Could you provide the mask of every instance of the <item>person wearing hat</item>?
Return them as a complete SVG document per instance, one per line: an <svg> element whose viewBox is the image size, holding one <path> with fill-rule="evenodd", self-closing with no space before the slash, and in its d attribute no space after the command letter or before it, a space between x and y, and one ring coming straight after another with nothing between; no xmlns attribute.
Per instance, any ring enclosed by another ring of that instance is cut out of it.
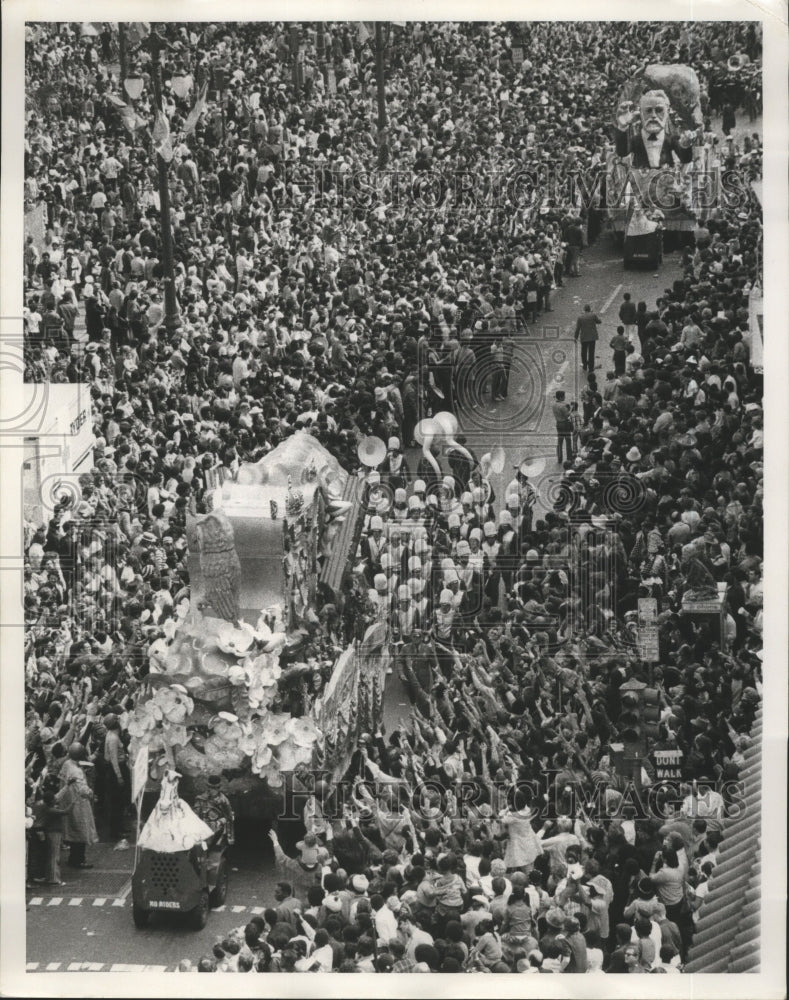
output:
<svg viewBox="0 0 789 1000"><path fill-rule="evenodd" d="M421 618L412 599L411 590L406 583L398 584L396 596L397 601L393 611L391 626L391 641L394 646L398 646L409 641L412 637L414 629L421 627Z"/></svg>
<svg viewBox="0 0 789 1000"><path fill-rule="evenodd" d="M375 514L370 518L368 534L362 538L360 546L360 554L365 564L365 575L371 587L375 586L374 581L375 576L381 573L381 557L388 547L388 542L384 534L384 522L380 515Z"/></svg>
<svg viewBox="0 0 789 1000"><path fill-rule="evenodd" d="M378 572L373 579L373 587L368 592L368 598L374 620L388 625L392 606L393 593L389 590L389 582L384 572Z"/></svg>
<svg viewBox="0 0 789 1000"><path fill-rule="evenodd" d="M94 868L86 859L86 846L97 842L98 838L92 806L93 794L88 783L85 772L79 764L87 759L84 747L81 743L76 742L69 745L68 756L61 769L60 778L63 786L68 786L71 793L71 806L65 817L63 836L70 848L68 863L70 867L81 869Z"/></svg>
<svg viewBox="0 0 789 1000"><path fill-rule="evenodd" d="M487 521L482 525L483 541L481 548L487 567L487 574L484 585L484 592L494 605L498 604L499 598L499 588L501 576L497 565L501 549L501 544L498 539L498 532L494 521Z"/></svg>
<svg viewBox="0 0 789 1000"><path fill-rule="evenodd" d="M459 602L452 590L445 588L440 591L436 608L434 612L433 629L436 640L443 646L452 647L455 641L454 629L459 622Z"/></svg>
<svg viewBox="0 0 789 1000"><path fill-rule="evenodd" d="M411 474L406 458L401 448L400 438L393 436L388 439L387 448L387 454L383 464L383 481L391 493L399 489L405 490Z"/></svg>

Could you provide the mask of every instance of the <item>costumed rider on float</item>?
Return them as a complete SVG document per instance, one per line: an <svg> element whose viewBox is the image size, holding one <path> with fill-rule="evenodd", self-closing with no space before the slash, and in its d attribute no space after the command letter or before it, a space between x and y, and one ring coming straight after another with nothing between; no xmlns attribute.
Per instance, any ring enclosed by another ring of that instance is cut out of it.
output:
<svg viewBox="0 0 789 1000"><path fill-rule="evenodd" d="M234 814L230 802L224 793L220 790L221 778L215 774L208 777L206 789L196 797L193 808L195 813L213 830L214 836L208 847L212 850L221 849L234 843Z"/></svg>

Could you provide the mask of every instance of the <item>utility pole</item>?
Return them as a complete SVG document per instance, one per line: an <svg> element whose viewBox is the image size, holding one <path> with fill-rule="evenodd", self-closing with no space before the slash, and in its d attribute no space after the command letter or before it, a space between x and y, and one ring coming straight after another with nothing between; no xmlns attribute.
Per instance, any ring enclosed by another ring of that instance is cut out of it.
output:
<svg viewBox="0 0 789 1000"><path fill-rule="evenodd" d="M124 22L118 22L119 40L119 53L120 75L121 82L127 78L128 74L128 62L127 49L126 28Z"/></svg>
<svg viewBox="0 0 789 1000"><path fill-rule="evenodd" d="M379 170L387 166L389 155L387 136L387 116L385 86L385 75L384 54L385 50L384 29L384 22L375 21L375 63L378 115L377 125L378 129L378 164Z"/></svg>
<svg viewBox="0 0 789 1000"><path fill-rule="evenodd" d="M289 36L292 64L292 83L294 100L298 98L299 90L299 58L300 30L298 24L291 24L289 31Z"/></svg>
<svg viewBox="0 0 789 1000"><path fill-rule="evenodd" d="M320 70L323 80L325 86L327 82L326 61L325 29L323 21L318 21L316 25L317 32L316 41L317 56Z"/></svg>
<svg viewBox="0 0 789 1000"><path fill-rule="evenodd" d="M165 326L170 335L180 326L180 317L176 294L174 276L174 257L171 218L169 182L169 165L160 153L156 152L162 237L164 281L165 315ZM154 95L154 112L163 114L160 54L167 42L153 29L147 41L151 57L151 77Z"/></svg>

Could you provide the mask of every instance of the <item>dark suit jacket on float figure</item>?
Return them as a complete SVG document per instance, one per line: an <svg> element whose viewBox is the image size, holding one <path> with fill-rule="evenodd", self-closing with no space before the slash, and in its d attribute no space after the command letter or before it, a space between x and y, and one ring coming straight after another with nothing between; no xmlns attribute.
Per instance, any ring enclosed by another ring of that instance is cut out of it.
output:
<svg viewBox="0 0 789 1000"><path fill-rule="evenodd" d="M621 157L633 153L632 166L637 169L650 169L650 164L643 137L640 131L634 134L626 130L615 129L616 154ZM675 136L664 135L660 152L659 167L666 166L674 166L674 159L671 153L676 153L679 162L684 164L692 162L692 146L682 147Z"/></svg>

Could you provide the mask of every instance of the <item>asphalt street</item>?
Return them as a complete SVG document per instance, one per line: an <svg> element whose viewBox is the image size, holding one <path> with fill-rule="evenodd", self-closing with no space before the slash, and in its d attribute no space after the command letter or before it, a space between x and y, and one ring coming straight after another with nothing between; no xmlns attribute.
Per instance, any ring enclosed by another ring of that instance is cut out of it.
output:
<svg viewBox="0 0 789 1000"><path fill-rule="evenodd" d="M176 918L156 917L147 928L138 931L132 923L130 885L134 851L117 852L107 843L93 846L90 856L96 867L88 873L63 870L64 886L55 890L36 887L28 891L26 960L30 971L172 971L183 958L197 959L230 929L242 925L271 902L277 875L265 829L248 830L245 841L231 856L232 869L226 906L212 912L204 931L192 931ZM515 465L524 458L545 457L544 480L556 476L555 435L550 405L556 388L565 388L568 400L577 399L583 384L579 358L572 337L576 319L587 302L601 317L597 364L600 385L611 362L610 337L614 333L622 294L629 290L635 302L644 299L649 306L680 274L680 253L666 254L660 273L624 271L621 255L606 235L584 253L579 278L565 278L564 286L554 294L554 311L545 315L516 345L507 400L478 410L461 426L471 448L480 456L499 443L507 454L504 472L491 478L498 497L503 497ZM395 674L391 676L387 687L385 723L389 730L409 709L407 697Z"/></svg>

